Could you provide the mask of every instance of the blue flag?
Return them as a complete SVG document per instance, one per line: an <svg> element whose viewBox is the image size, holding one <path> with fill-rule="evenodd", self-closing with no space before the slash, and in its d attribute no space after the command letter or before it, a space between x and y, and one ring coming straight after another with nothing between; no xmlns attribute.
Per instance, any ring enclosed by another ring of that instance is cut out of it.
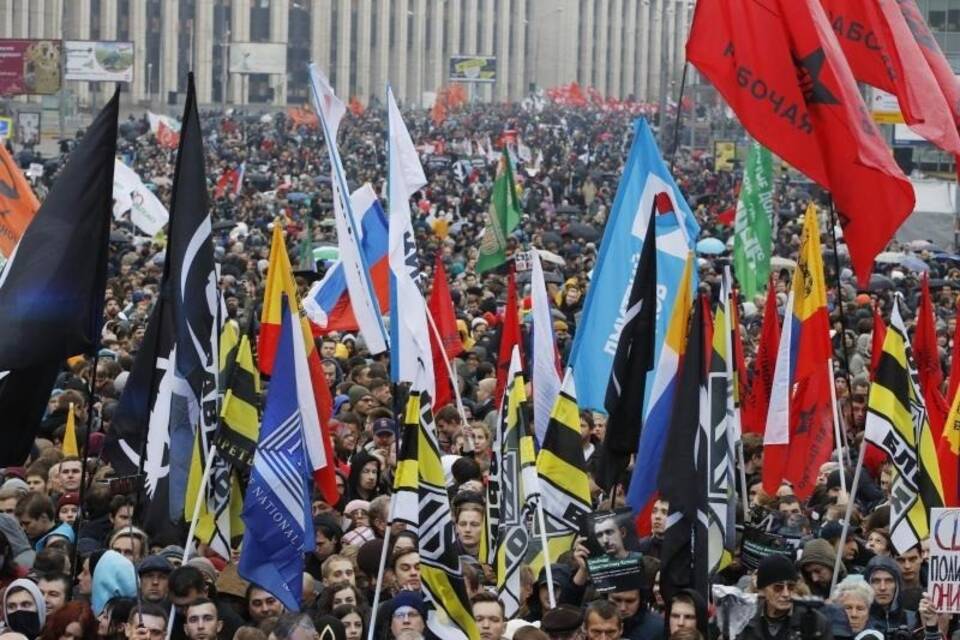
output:
<svg viewBox="0 0 960 640"><path fill-rule="evenodd" d="M656 195L665 192L673 202L673 212L656 218L657 254L657 328L654 348L655 358L659 358L673 303L679 289L687 251L693 249L700 229L684 197L664 164L649 127L644 119L638 119L635 124L633 145L606 225L597 263L593 272L581 320L578 325L569 363L573 370L580 408L603 410L606 391L622 327L625 323L630 291ZM652 386L649 379L646 389L648 399Z"/></svg>
<svg viewBox="0 0 960 640"><path fill-rule="evenodd" d="M279 599L289 611L298 611L300 606L305 553L313 550L315 544L309 494L311 466L307 463L295 376L296 368L292 330L300 330L299 321L294 320L284 299L281 331L272 379L268 390L262 424L242 514L245 527L239 573L242 578L263 588Z"/></svg>

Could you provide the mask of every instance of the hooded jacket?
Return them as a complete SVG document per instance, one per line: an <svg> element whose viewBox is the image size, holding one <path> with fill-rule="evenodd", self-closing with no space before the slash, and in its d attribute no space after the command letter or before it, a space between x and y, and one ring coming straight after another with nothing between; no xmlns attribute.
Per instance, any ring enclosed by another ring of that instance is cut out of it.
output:
<svg viewBox="0 0 960 640"><path fill-rule="evenodd" d="M882 606L875 599L870 608L870 614L867 628L879 631L887 636L890 631L902 628L913 630L918 626L917 612L906 610L902 607L902 577L899 567L893 559L885 556L876 556L867 563L863 578L869 583L873 574L879 570L883 570L893 576L896 587L894 596L889 606Z"/></svg>
<svg viewBox="0 0 960 640"><path fill-rule="evenodd" d="M32 567L37 553L32 548L26 535L15 518L8 514L0 514L0 533L2 533L10 545L14 556L13 561L18 565L29 569Z"/></svg>
<svg viewBox="0 0 960 640"><path fill-rule="evenodd" d="M709 620L707 604L699 593L692 589L681 589L673 596L684 595L690 598L694 604L697 621L697 629L703 638L710 638L708 626ZM664 637L668 639L670 635L669 624L673 602L673 597L666 605L664 616Z"/></svg>
<svg viewBox="0 0 960 640"><path fill-rule="evenodd" d="M800 560L796 563L799 570L804 574L807 567L814 564L829 568L832 572L836 562L836 553L832 544L824 539L819 538L810 540L804 544ZM839 574L837 581L842 580L846 575L846 569L842 562L839 568ZM823 596L827 596L830 594L817 593L817 595ZM815 591L814 586L809 584L811 591ZM806 581L806 574L804 578Z"/></svg>
<svg viewBox="0 0 960 640"><path fill-rule="evenodd" d="M65 539L72 545L76 543L76 534L72 526L67 523L62 523L42 536L35 544L35 549L37 552L42 551L48 541L52 537L61 537Z"/></svg>
<svg viewBox="0 0 960 640"><path fill-rule="evenodd" d="M102 613L107 603L114 598L119 597L135 598L137 594L137 577L135 568L131 561L116 551L107 550L100 558L96 565L92 580L92 588L91 603L94 614L98 616Z"/></svg>
<svg viewBox="0 0 960 640"><path fill-rule="evenodd" d="M371 500L378 494L380 482L382 478L382 466L379 459L363 450L361 450L354 455L351 461L351 466L346 488L347 500L361 499L362 500ZM360 482L361 472L364 466L371 461L376 462L378 471L377 486L367 495L361 495L359 487Z"/></svg>
<svg viewBox="0 0 960 640"><path fill-rule="evenodd" d="M2 613L4 622L9 628L10 624L8 619L7 606L7 602L12 592L18 589L22 589L28 592L36 605L40 627L42 628L45 623L47 614L45 602L43 596L38 587L33 581L25 578L20 578L10 583L4 591Z"/></svg>

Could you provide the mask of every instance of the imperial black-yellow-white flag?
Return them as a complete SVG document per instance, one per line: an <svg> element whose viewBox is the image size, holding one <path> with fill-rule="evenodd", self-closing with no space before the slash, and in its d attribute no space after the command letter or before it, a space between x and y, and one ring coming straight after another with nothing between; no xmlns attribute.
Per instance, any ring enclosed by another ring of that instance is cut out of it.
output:
<svg viewBox="0 0 960 640"><path fill-rule="evenodd" d="M456 539L429 396L425 391L424 375L420 375L411 390L407 405L395 484L395 493L391 510L394 518L413 527L418 532L422 590L429 604L427 627L436 637L454 640L479 640L479 634L469 603L459 557L455 545ZM411 441L415 434L416 442Z"/></svg>
<svg viewBox="0 0 960 640"><path fill-rule="evenodd" d="M497 584L499 595L508 619L514 616L523 604L520 574L531 541L530 524L535 514L536 502L540 495L540 485L536 472L533 439L529 431L525 415L525 405L527 400L518 347L514 345L508 377L507 393L504 399L506 419L503 424L501 466L501 491L499 533L496 555Z"/></svg>
<svg viewBox="0 0 960 640"><path fill-rule="evenodd" d="M887 452L897 471L891 492L890 534L893 545L898 552L904 552L917 544L929 534L929 509L943 506L943 492L938 461L923 396L920 391L918 377L900 310L899 296L895 299L879 363L874 380L870 387L865 428L865 439Z"/></svg>
<svg viewBox="0 0 960 640"><path fill-rule="evenodd" d="M545 555L542 549L531 559L530 565L534 575L538 575L548 558L553 563L562 553L571 550L583 517L592 510L589 481L580 438L579 413L573 374L568 370L562 383L561 390L554 403L541 449L537 456L536 467L540 482L541 504L544 514L548 550Z"/></svg>

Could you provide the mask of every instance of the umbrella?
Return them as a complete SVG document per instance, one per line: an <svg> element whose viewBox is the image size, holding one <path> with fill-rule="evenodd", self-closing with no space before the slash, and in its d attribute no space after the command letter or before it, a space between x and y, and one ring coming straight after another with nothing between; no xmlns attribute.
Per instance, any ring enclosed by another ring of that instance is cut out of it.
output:
<svg viewBox="0 0 960 640"><path fill-rule="evenodd" d="M231 220L220 220L212 224L212 230L214 231L231 230L237 225L237 221Z"/></svg>
<svg viewBox="0 0 960 640"><path fill-rule="evenodd" d="M924 261L917 257L912 255L908 255L903 258L900 264L905 268L915 272L929 272L930 268Z"/></svg>
<svg viewBox="0 0 960 640"><path fill-rule="evenodd" d="M560 285L562 285L564 281L562 276L556 272L548 271L544 271L544 279L545 283L554 283ZM532 277L532 271L528 270L517 273L516 279L519 284L525 284L530 282Z"/></svg>
<svg viewBox="0 0 960 640"><path fill-rule="evenodd" d="M561 214L578 214L581 212L581 208L577 206L571 205L561 205L556 208L556 213Z"/></svg>
<svg viewBox="0 0 960 640"><path fill-rule="evenodd" d="M563 241L560 235L553 231L547 231L542 234L541 238L544 244L555 243L553 244L561 245Z"/></svg>
<svg viewBox="0 0 960 640"><path fill-rule="evenodd" d="M313 257L315 261L324 260L339 260L339 248L335 246L317 246L313 248Z"/></svg>
<svg viewBox="0 0 960 640"><path fill-rule="evenodd" d="M696 248L699 253L710 255L716 255L721 254L726 251L726 247L722 241L716 238L706 237L697 242Z"/></svg>
<svg viewBox="0 0 960 640"><path fill-rule="evenodd" d="M590 225L582 223L571 223L566 227L565 232L576 238L578 238L588 242L596 241L600 235L596 228Z"/></svg>
<svg viewBox="0 0 960 640"><path fill-rule="evenodd" d="M563 258L554 252L542 249L536 249L542 261L550 262L561 266L565 266L566 262Z"/></svg>
<svg viewBox="0 0 960 640"><path fill-rule="evenodd" d="M794 260L787 258L779 256L772 256L770 260L770 264L771 268L780 269L786 268L787 269L792 269L796 268L797 264Z"/></svg>
<svg viewBox="0 0 960 640"><path fill-rule="evenodd" d="M894 288L894 284L892 280L886 276L879 274L872 274L869 283L869 290L874 291L890 290Z"/></svg>
<svg viewBox="0 0 960 640"><path fill-rule="evenodd" d="M115 230L111 231L109 241L116 243L130 243L132 239L129 234L122 230Z"/></svg>
<svg viewBox="0 0 960 640"><path fill-rule="evenodd" d="M307 200L311 197L307 193L301 192L291 192L287 194L287 200L290 202L301 202Z"/></svg>
<svg viewBox="0 0 960 640"><path fill-rule="evenodd" d="M916 251L939 249L935 244L928 240L922 239L910 241L907 245L911 250Z"/></svg>
<svg viewBox="0 0 960 640"><path fill-rule="evenodd" d="M874 262L882 264L901 264L906 255L901 252L881 252L875 257Z"/></svg>

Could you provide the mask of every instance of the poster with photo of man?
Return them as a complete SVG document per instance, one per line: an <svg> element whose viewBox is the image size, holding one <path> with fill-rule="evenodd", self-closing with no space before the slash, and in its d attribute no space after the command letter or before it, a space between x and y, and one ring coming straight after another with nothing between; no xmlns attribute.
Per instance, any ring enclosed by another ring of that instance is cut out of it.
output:
<svg viewBox="0 0 960 640"><path fill-rule="evenodd" d="M619 591L626 584L634 585L642 581L644 571L643 556L637 549L638 544L629 510L594 512L586 516L585 529L590 556L587 560L587 569L599 593Z"/></svg>
<svg viewBox="0 0 960 640"><path fill-rule="evenodd" d="M24 146L32 146L40 143L41 129L41 113L37 112L32 112L22 111L17 113L17 142Z"/></svg>

